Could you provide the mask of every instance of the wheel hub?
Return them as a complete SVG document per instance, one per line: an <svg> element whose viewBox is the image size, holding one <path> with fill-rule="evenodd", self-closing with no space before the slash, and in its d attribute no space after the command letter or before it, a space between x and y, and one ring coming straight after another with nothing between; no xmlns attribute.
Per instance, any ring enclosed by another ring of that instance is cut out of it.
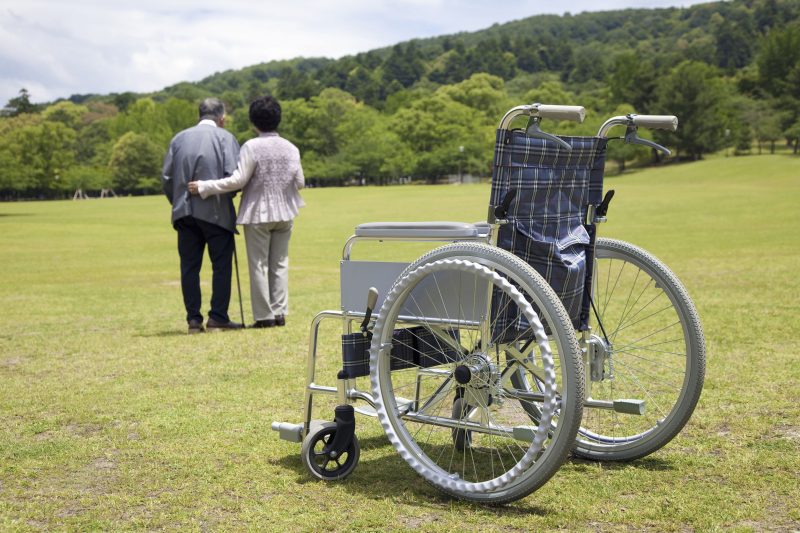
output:
<svg viewBox="0 0 800 533"><path fill-rule="evenodd" d="M489 402L492 380L493 369L491 363L486 355L481 353L469 354L454 370L454 378L458 384L462 387L466 400L470 405L481 406L487 406Z"/></svg>
<svg viewBox="0 0 800 533"><path fill-rule="evenodd" d="M587 344L591 381L613 380L613 368L611 359L612 355L612 346L601 337L592 333ZM609 372L606 374L606 362L608 362L609 368Z"/></svg>

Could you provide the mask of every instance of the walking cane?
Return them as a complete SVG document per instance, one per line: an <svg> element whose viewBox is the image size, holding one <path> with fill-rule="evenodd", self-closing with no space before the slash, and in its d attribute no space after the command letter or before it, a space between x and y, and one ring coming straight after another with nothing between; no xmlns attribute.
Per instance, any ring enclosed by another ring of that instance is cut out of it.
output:
<svg viewBox="0 0 800 533"><path fill-rule="evenodd" d="M235 266L238 296L239 303L242 322L242 327L246 328L243 310L242 296L240 282L238 261L238 257L236 249L236 242L234 237L234 246L233 250L234 254L234 262Z"/></svg>

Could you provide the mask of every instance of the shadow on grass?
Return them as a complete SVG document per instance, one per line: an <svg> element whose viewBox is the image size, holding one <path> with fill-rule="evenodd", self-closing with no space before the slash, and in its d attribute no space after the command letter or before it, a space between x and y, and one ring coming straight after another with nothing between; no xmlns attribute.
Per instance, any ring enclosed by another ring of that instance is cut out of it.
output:
<svg viewBox="0 0 800 533"><path fill-rule="evenodd" d="M187 329L171 329L173 330L159 331L160 332L134 334L133 337L150 338L159 338L182 337L188 337Z"/></svg>
<svg viewBox="0 0 800 533"><path fill-rule="evenodd" d="M0 217L22 217L33 216L33 214L31 213L0 213Z"/></svg>
<svg viewBox="0 0 800 533"><path fill-rule="evenodd" d="M534 515L543 516L552 513L545 508L526 502L525 498L506 505L485 505L457 500L439 491L416 474L394 450L385 436L378 436L359 440L361 450L359 463L352 475L340 482L354 497L375 500L393 498L424 508L438 510L455 504L482 510L486 514L506 517L510 515L527 516ZM292 470L297 474L297 483L301 485L325 482L313 478L303 465L299 453L293 453L280 458L272 459L272 463L285 469Z"/></svg>
<svg viewBox="0 0 800 533"><path fill-rule="evenodd" d="M596 468L597 465L602 465L603 470L623 470L638 469L650 471L670 471L675 470L673 463L657 457L647 457L631 461L596 461L588 460L576 457L571 457L565 462L571 464L576 471L586 470Z"/></svg>

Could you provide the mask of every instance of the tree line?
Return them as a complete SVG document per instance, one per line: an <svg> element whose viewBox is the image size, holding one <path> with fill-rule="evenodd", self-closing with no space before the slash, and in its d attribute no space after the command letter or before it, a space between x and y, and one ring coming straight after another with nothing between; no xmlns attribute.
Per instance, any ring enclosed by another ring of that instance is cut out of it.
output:
<svg viewBox="0 0 800 533"><path fill-rule="evenodd" d="M543 128L561 134L592 135L606 117L632 112L677 115L682 123L676 133L654 133L657 140L673 149L676 158L694 160L726 147L738 153L775 149L776 144L788 143L796 154L800 143L800 0L738 0L677 9L634 10L533 17L477 32L413 41L336 60L313 58L277 61L213 75L196 83L183 82L152 94L77 95L50 104L34 105L26 89L9 101L0 118L0 197L61 197L82 190L114 189L118 193L147 194L159 191L160 161L173 134L197 122L197 102L208 95L225 100L229 115L226 125L242 143L254 135L247 118L248 101L267 92L281 99L284 118L278 131L300 147L306 175L312 184L385 183L408 178L431 181L458 173L486 176L490 173L495 128L505 110L521 103L543 102L586 106L589 115L585 124L545 123ZM646 164L653 156L647 148L611 143L608 156L622 168L632 163Z"/></svg>

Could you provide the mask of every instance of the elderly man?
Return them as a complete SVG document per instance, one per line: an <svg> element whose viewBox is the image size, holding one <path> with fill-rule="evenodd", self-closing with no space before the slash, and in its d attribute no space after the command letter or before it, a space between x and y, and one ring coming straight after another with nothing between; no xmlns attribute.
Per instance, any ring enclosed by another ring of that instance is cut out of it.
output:
<svg viewBox="0 0 800 533"><path fill-rule="evenodd" d="M164 161L162 180L163 189L172 207L172 223L177 232L181 274L181 283L189 334L203 332L203 317L201 310L200 272L206 245L213 268L211 306L206 327L209 331L239 329L244 325L230 321L228 314L231 291L232 261L234 251L235 211L232 200L234 193L204 199L190 195L186 185L193 180L208 180L231 175L237 166L239 147L235 137L223 128L225 118L224 105L217 98L207 98L199 106L200 121L197 125L179 132L172 140Z"/></svg>

